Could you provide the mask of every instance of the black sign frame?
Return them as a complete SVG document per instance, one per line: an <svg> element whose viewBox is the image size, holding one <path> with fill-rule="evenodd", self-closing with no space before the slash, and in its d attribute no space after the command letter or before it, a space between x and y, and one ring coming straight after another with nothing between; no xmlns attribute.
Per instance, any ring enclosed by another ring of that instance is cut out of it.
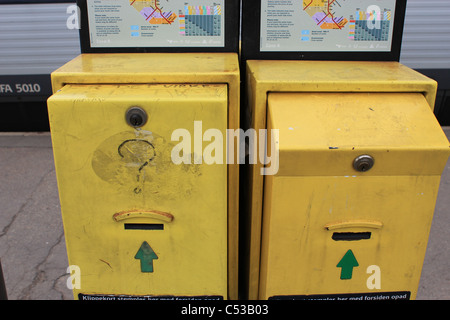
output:
<svg viewBox="0 0 450 320"><path fill-rule="evenodd" d="M225 42L224 47L144 47L116 47L112 48L108 47L92 47L90 41L87 5L87 0L76 0L80 11L79 23L80 21L80 39L81 53L146 53L197 52L239 52L239 24L240 0L225 0Z"/></svg>
<svg viewBox="0 0 450 320"><path fill-rule="evenodd" d="M400 56L407 0L396 0L396 5L394 21L394 26L391 50L388 52L349 52L325 51L317 52L296 52L288 51L280 52L260 51L261 25L261 0L242 0L242 59L244 60L325 60L348 61L400 61Z"/></svg>

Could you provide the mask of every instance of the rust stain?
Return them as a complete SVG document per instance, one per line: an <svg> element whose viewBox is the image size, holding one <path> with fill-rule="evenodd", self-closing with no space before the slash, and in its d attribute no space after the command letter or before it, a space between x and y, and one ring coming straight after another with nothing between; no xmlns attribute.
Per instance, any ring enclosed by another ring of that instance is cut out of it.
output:
<svg viewBox="0 0 450 320"><path fill-rule="evenodd" d="M112 269L112 266L106 261L102 259L99 259L100 261L106 264Z"/></svg>
<svg viewBox="0 0 450 320"><path fill-rule="evenodd" d="M160 215L170 222L174 219L174 216L170 213L157 210L141 210L131 209L133 210L129 210L118 212L113 215L113 219L116 221L119 221L131 216L132 217L137 217L141 215L145 216L149 214L156 214Z"/></svg>

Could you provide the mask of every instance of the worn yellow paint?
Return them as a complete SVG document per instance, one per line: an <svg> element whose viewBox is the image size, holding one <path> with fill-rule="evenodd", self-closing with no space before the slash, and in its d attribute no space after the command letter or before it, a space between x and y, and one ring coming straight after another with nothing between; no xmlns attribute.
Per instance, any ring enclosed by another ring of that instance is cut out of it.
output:
<svg viewBox="0 0 450 320"><path fill-rule="evenodd" d="M110 54L82 54L67 63L52 73L52 87L54 93L66 84L96 84L101 83L108 84L126 83L130 84L163 83L169 84L174 83L229 83L232 96L231 99L236 99L237 91L239 84L239 64L237 54L233 53L150 53L146 54L138 53L112 53ZM235 109L239 106L235 104L231 107Z"/></svg>
<svg viewBox="0 0 450 320"><path fill-rule="evenodd" d="M357 156L367 154L375 159L376 164L365 176L429 174L440 175L446 163L446 155L449 150L441 147L447 140L435 117L422 94L416 93L275 93L269 95L268 102L284 108L278 112L287 118L285 127L277 127L280 131L280 139L285 147L281 152L282 162L280 161L278 175L312 175L317 176L354 175L353 161ZM315 132L310 136L306 136L304 132ZM425 133L434 132L434 135Z"/></svg>
<svg viewBox="0 0 450 320"><path fill-rule="evenodd" d="M264 299L280 295L339 294L352 293L410 291L414 300L417 292L441 175L450 154L449 143L423 95L418 93L268 93L268 129L279 129L279 156L280 170L276 176L265 176L259 298ZM337 265L348 250L352 251L359 264L353 271L352 279L342 280ZM336 241L332 239L333 232L371 232L371 239L355 241ZM361 154L370 154L375 160L374 168L366 172L358 172L353 167L353 160ZM381 289L367 288L367 268L373 265L379 266L381 271Z"/></svg>
<svg viewBox="0 0 450 320"><path fill-rule="evenodd" d="M354 219L350 220L344 220L335 222L327 223L324 227L325 229L330 230L334 230L350 228L361 228L376 229L380 229L383 227L383 223L379 221L371 220Z"/></svg>
<svg viewBox="0 0 450 320"><path fill-rule="evenodd" d="M321 252L312 257L308 255L301 258L304 262L280 259L268 244L283 233L283 228L294 229L297 224L312 223L303 213L314 195L314 210L332 201L318 186L339 190L334 197L345 202L347 195L356 201L351 191L361 194L357 181L372 179L380 184L372 186L370 192L378 192L385 195L392 208L399 208L394 199L402 199L398 191L394 197L395 185L415 183L419 175L428 198L422 205L426 210L424 230L428 230L440 173L448 155L442 148L445 137L442 132L436 135L427 133L428 128L437 128L438 124L432 114L437 88L436 82L396 62L290 61L247 61L247 81L246 79L249 114L248 125L257 130L266 128L267 107L273 93L281 93L275 97L281 106L276 111L282 113L288 123L283 127L279 120L272 127L280 130L280 154L278 175L265 177L260 175L261 163L251 165L249 183L249 222L247 231L250 235L247 247L249 254L246 283L250 299L268 297L272 282L279 281L278 292L285 283L287 288L306 287L297 281L287 284L285 280L291 276L294 269L282 268L282 263L303 268L318 265L317 259L325 259L325 255ZM355 156L370 152L375 158L375 167L362 177L351 167ZM324 225L346 220L350 217L333 216L333 219L320 221L318 228L322 234L317 241L324 245L331 240L324 236L327 232ZM298 235L291 234L297 242L286 244L285 250L301 244L303 250L308 250ZM261 235L263 206L264 210L264 234L270 234L261 250ZM282 230L270 235L273 218L282 225ZM329 281L316 276L301 281L320 284ZM417 269L421 265L420 255L424 253L422 241L419 253L414 257ZM377 216L356 216L350 219L377 220ZM383 228L375 229L374 233L387 232L386 221L382 221ZM278 208L283 214L270 213L269 207ZM392 184L384 189L380 188L381 181ZM282 205L280 200L289 201L290 209L286 202ZM417 280L416 268L412 283ZM371 98L383 103L373 104ZM271 279L275 270L279 274ZM383 181L383 176L392 176ZM300 259L300 254L294 259Z"/></svg>
<svg viewBox="0 0 450 320"><path fill-rule="evenodd" d="M227 106L227 128L235 130L240 127L239 111L240 99L240 76L238 55L234 53L162 53L128 54L116 53L118 54L82 54L52 73L52 85L54 94L68 84L110 84L114 85L123 84L165 84L169 85L184 84L226 84L228 97ZM239 166L235 164L228 164L228 185L227 189L228 203L228 299L238 299L238 251L239 173ZM120 138L122 133L116 131L111 139ZM189 170L196 171L196 166L192 165ZM237 148L233 154L238 155ZM99 172L103 171L100 165Z"/></svg>
<svg viewBox="0 0 450 320"><path fill-rule="evenodd" d="M173 164L170 152L177 143L170 140L173 130L181 128L189 130L194 144L194 120L201 120L203 129L216 128L225 135L227 127L228 89L226 84L188 85L101 84L97 85L67 84L48 100L50 123L69 263L81 267L81 288L73 290L76 298L78 293L93 294L156 295L218 295L228 298L227 251L228 247L227 212L227 166L223 164ZM153 262L153 273L142 273L139 261L134 258L144 240L148 243L159 258ZM125 122L125 113L132 106L139 106L147 112L149 119L143 127L134 129ZM164 223L164 230L124 230L124 223ZM116 213L126 211L133 213L125 219L112 219ZM161 222L161 218L172 217Z"/></svg>
<svg viewBox="0 0 450 320"><path fill-rule="evenodd" d="M263 238L261 257L261 280L258 298L265 299L277 295L332 294L401 291L411 291L411 297L415 298L419 282L440 176L397 176L381 177L373 176L353 178L310 176L267 176L265 183ZM336 219L345 219L352 216L368 219L375 217L383 221L383 228L377 229L360 226L352 226L338 230L326 230L323 226ZM360 266L353 271L353 279L345 281L339 279L340 270L335 266L350 248L353 252ZM332 241L332 232L371 232L370 240L350 241ZM369 276L366 271L370 265L379 265L381 272L381 290L372 290L367 287L366 282Z"/></svg>

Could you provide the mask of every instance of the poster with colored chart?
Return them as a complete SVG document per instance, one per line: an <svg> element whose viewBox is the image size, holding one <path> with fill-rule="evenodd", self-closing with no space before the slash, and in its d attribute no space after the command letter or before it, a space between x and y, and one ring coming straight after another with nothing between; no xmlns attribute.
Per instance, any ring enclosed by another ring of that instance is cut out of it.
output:
<svg viewBox="0 0 450 320"><path fill-rule="evenodd" d="M87 4L90 44L92 48L149 47L225 47L225 0L189 0L185 1L175 0L88 0Z"/></svg>
<svg viewBox="0 0 450 320"><path fill-rule="evenodd" d="M392 45L396 0L261 0L261 33L260 50L267 52L283 52L290 51L313 52L333 51L340 52L390 52Z"/></svg>

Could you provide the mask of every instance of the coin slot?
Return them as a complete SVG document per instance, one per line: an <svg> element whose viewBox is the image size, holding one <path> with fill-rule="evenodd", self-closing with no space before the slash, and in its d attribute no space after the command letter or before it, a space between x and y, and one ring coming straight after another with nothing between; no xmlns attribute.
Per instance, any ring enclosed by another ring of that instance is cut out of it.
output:
<svg viewBox="0 0 450 320"><path fill-rule="evenodd" d="M127 230L164 230L164 224L154 224L136 223L125 223L124 225L124 229Z"/></svg>
<svg viewBox="0 0 450 320"><path fill-rule="evenodd" d="M336 241L353 241L366 240L371 238L371 232L364 232L356 233L348 232L342 233L336 232L332 234L332 239Z"/></svg>

